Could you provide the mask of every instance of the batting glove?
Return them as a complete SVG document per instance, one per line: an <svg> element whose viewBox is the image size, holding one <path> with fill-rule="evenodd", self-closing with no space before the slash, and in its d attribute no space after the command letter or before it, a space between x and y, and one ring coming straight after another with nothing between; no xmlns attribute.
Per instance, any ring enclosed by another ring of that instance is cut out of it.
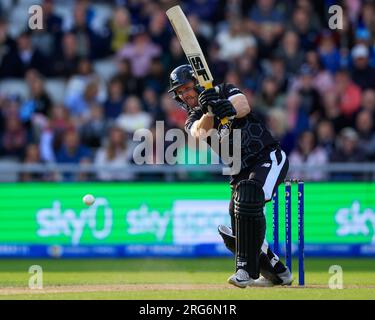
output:
<svg viewBox="0 0 375 320"><path fill-rule="evenodd" d="M211 102L212 110L213 114L220 120L226 118L233 119L237 114L237 112L233 105L229 100L225 99L219 99L219 100Z"/></svg>
<svg viewBox="0 0 375 320"><path fill-rule="evenodd" d="M201 108L204 113L208 113L210 110L209 106L213 103L212 102L217 100L220 99L219 94L215 89L216 88L209 88L211 89L207 89L200 93L198 97L198 101Z"/></svg>

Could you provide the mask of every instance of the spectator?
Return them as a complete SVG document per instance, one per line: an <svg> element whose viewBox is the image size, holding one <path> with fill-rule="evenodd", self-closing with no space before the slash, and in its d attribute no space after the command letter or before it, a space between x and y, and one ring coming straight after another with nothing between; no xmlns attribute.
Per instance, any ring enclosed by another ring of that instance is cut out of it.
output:
<svg viewBox="0 0 375 320"><path fill-rule="evenodd" d="M53 73L55 76L67 78L71 77L76 71L78 67L79 61L80 59L77 47L77 38L75 34L70 32L66 32L62 38L62 48L55 55L54 63L53 68Z"/></svg>
<svg viewBox="0 0 375 320"><path fill-rule="evenodd" d="M64 106L60 105L53 106L51 119L43 129L40 134L39 143L39 151L41 159L45 162L52 163L56 161L56 157L55 156L57 152L62 146L63 138L66 132L70 130L74 130L73 120L68 118L68 110Z"/></svg>
<svg viewBox="0 0 375 320"><path fill-rule="evenodd" d="M18 119L19 117L20 100L19 97L10 95L8 96L1 96L0 94L0 135L4 132L6 123L8 118L12 118L13 117Z"/></svg>
<svg viewBox="0 0 375 320"><path fill-rule="evenodd" d="M75 5L73 14L74 18L74 22L72 27L69 31L75 34L77 38L78 49L78 55L82 57L88 57L93 60L105 57L109 54L110 50L110 39L109 35L101 35L95 31L93 29L90 22L94 14L93 10L87 5L86 1L77 1Z"/></svg>
<svg viewBox="0 0 375 320"><path fill-rule="evenodd" d="M22 125L21 121L15 116L10 117L6 118L4 131L1 137L0 146L0 154L4 155L8 157L13 157L18 160L20 160L24 157L25 147L28 141L27 132L25 128Z"/></svg>
<svg viewBox="0 0 375 320"><path fill-rule="evenodd" d="M276 108L269 110L269 111L267 115L266 121L268 128L273 136L276 140L280 141L283 150L289 154L293 148L293 146L289 145L288 144L288 131L287 125L286 116L285 112L281 109L277 108Z"/></svg>
<svg viewBox="0 0 375 320"><path fill-rule="evenodd" d="M185 126L185 122L187 117L186 112L181 108L177 106L174 99L172 99L170 95L166 93L162 95L161 100L161 107L166 116L166 127L169 128L179 128L184 131Z"/></svg>
<svg viewBox="0 0 375 320"><path fill-rule="evenodd" d="M224 80L224 82L233 84L234 85L243 90L244 88L239 75L237 71L234 69L230 69L226 74Z"/></svg>
<svg viewBox="0 0 375 320"><path fill-rule="evenodd" d="M64 134L63 141L61 148L57 151L56 156L56 162L63 164L82 164L87 163L91 161L91 153L88 147L82 144L81 144L79 135L77 131L73 130L68 131ZM75 175L71 173L65 173L62 178L67 181L73 181L79 179L79 175Z"/></svg>
<svg viewBox="0 0 375 320"><path fill-rule="evenodd" d="M317 144L315 134L311 131L305 131L299 136L298 141L297 148L290 154L289 159L291 168L289 171L289 175L292 177L297 177L306 181L318 181L325 180L326 176L324 172L319 170L315 170L309 169L309 166L321 165L325 165L328 161L328 157L324 149L320 148ZM293 169L293 166L297 166L304 167L304 170L298 169Z"/></svg>
<svg viewBox="0 0 375 320"><path fill-rule="evenodd" d="M270 59L269 70L266 74L267 75L271 76L277 83L279 89L281 93L285 94L289 87L290 78L286 71L286 68L284 60L276 55Z"/></svg>
<svg viewBox="0 0 375 320"><path fill-rule="evenodd" d="M365 1L362 6L360 16L358 20L358 28L368 30L371 34L372 32L372 37L374 40L375 16L375 6L373 2L371 1Z"/></svg>
<svg viewBox="0 0 375 320"><path fill-rule="evenodd" d="M154 58L151 62L149 73L145 78L144 81L144 85L145 87L149 87L153 88L158 94L164 93L163 92L168 85L168 77L165 73L164 67L159 58Z"/></svg>
<svg viewBox="0 0 375 320"><path fill-rule="evenodd" d="M309 116L312 123L316 123L323 115L323 109L321 103L321 98L319 92L314 88L313 83L313 73L309 66L305 64L301 68L299 72L299 76L297 80L296 87L301 97L302 103L302 107Z"/></svg>
<svg viewBox="0 0 375 320"><path fill-rule="evenodd" d="M5 125L5 121L2 108L3 108L3 107L2 103L3 105L2 97L0 97L0 137L2 136L4 127Z"/></svg>
<svg viewBox="0 0 375 320"><path fill-rule="evenodd" d="M361 162L366 160L365 155L361 149L360 149L358 133L352 128L347 127L341 130L336 146L337 147L332 156L331 159L332 162Z"/></svg>
<svg viewBox="0 0 375 320"><path fill-rule="evenodd" d="M239 0L234 0L230 1L225 1L225 4L222 6L220 6L219 10L215 16L216 20L214 24L216 29L218 32L226 28L228 28L228 22L234 19L239 18L243 15L243 12L249 12L250 7L248 3L247 2L243 2ZM247 20L246 18L245 21Z"/></svg>
<svg viewBox="0 0 375 320"><path fill-rule="evenodd" d="M323 67L322 61L319 55L316 51L308 51L306 54L306 63L311 70L313 77L313 83L314 87L318 90L321 95L334 89L334 80L332 74Z"/></svg>
<svg viewBox="0 0 375 320"><path fill-rule="evenodd" d="M62 18L57 14L54 11L54 1L52 0L43 0L42 8L43 16L44 30L45 30L52 35L54 39L53 44L54 49L59 47L58 43L61 39L62 31L63 25L62 27L63 22Z"/></svg>
<svg viewBox="0 0 375 320"><path fill-rule="evenodd" d="M370 31L364 28L357 28L355 34L355 45L360 45L360 44L364 45L369 48L372 45L371 40L371 36Z"/></svg>
<svg viewBox="0 0 375 320"><path fill-rule="evenodd" d="M215 20L217 12L220 7L220 1L216 0L191 0L186 3L186 12L190 15L194 14L198 16L202 21L211 21Z"/></svg>
<svg viewBox="0 0 375 320"><path fill-rule="evenodd" d="M169 51L168 50L170 41L172 36L171 33L167 27L168 21L167 22L167 17L164 11L162 10L157 10L151 17L151 19L149 25L149 31L151 36L152 42L156 43L160 45L163 52Z"/></svg>
<svg viewBox="0 0 375 320"><path fill-rule="evenodd" d="M286 120L288 131L288 141L285 141L286 144L290 146L294 146L298 136L303 132L309 129L309 121L308 116L305 112L301 107L301 98L299 94L294 92L290 92L286 98L285 104Z"/></svg>
<svg viewBox="0 0 375 320"><path fill-rule="evenodd" d="M130 96L124 101L123 108L122 112L116 120L117 126L126 132L130 136L132 136L134 132L138 129L146 129L150 128L151 124L151 116L146 112L142 110L141 102L139 98L135 96Z"/></svg>
<svg viewBox="0 0 375 320"><path fill-rule="evenodd" d="M362 92L361 101L361 109L363 110L367 110L375 114L375 90L373 89L367 89Z"/></svg>
<svg viewBox="0 0 375 320"><path fill-rule="evenodd" d="M125 59L129 60L131 67L131 74L140 79L144 78L148 73L150 69L152 59L160 56L161 52L160 46L152 42L145 28L143 27L139 27L138 31L132 36L133 38L131 42L127 44L119 50L117 55L118 59Z"/></svg>
<svg viewBox="0 0 375 320"><path fill-rule="evenodd" d="M155 1L144 1L141 5L140 11L137 18L133 20L135 25L140 26L148 26L153 15L161 9L161 4ZM132 18L134 17L133 15Z"/></svg>
<svg viewBox="0 0 375 320"><path fill-rule="evenodd" d="M272 109L277 108L281 108L285 101L285 97L279 92L279 88L277 83L275 79L271 77L268 77L263 80L262 87L259 95L254 102L254 106L257 111L264 115L268 113Z"/></svg>
<svg viewBox="0 0 375 320"><path fill-rule="evenodd" d="M336 136L334 128L331 122L325 119L324 119L320 121L319 121L316 127L317 144L320 148L324 149L329 158L332 154L335 148L335 142Z"/></svg>
<svg viewBox="0 0 375 320"><path fill-rule="evenodd" d="M242 55L236 59L236 64L238 72L241 78L241 81L245 87L253 91L255 91L259 89L261 81L261 75L258 67L256 64L255 59L251 58L250 57L246 55Z"/></svg>
<svg viewBox="0 0 375 320"><path fill-rule="evenodd" d="M304 56L303 52L300 48L299 39L296 33L292 31L287 31L283 36L281 45L276 52L276 56L277 55L284 61L287 73L292 75L296 74L299 70L304 60Z"/></svg>
<svg viewBox="0 0 375 320"><path fill-rule="evenodd" d="M317 35L317 31L312 27L311 17L306 10L300 7L296 7L292 15L292 20L289 27L292 30L298 35L301 49L306 52L315 48L315 43Z"/></svg>
<svg viewBox="0 0 375 320"><path fill-rule="evenodd" d="M176 66L188 63L188 62L181 46L179 41L177 37L173 36L170 42L168 53L166 55L164 59L165 61L166 70L172 71L175 67Z"/></svg>
<svg viewBox="0 0 375 320"><path fill-rule="evenodd" d="M257 0L256 3L248 14L249 19L247 21L247 30L254 34L257 39L259 47L260 57L268 57L275 45L277 41L282 34L284 30L284 18L280 11L276 8L274 0Z"/></svg>
<svg viewBox="0 0 375 320"><path fill-rule="evenodd" d="M320 38L318 41L318 50L319 56L325 69L326 69L332 73L335 73L341 66L340 61L341 63L341 56L339 51L337 48L334 37L331 31L326 30L321 33Z"/></svg>
<svg viewBox="0 0 375 320"><path fill-rule="evenodd" d="M314 6L315 3L310 1L311 0L297 0L295 6L295 7L300 8L304 11L305 11L311 22L311 27L315 30L320 30L322 27L321 15L319 18L318 12L319 12L318 8L320 8L318 6Z"/></svg>
<svg viewBox="0 0 375 320"><path fill-rule="evenodd" d="M302 109L302 105L301 96L297 93L290 92L286 98L285 104L286 110L288 127L289 129L294 128L295 132L298 134L308 129L309 125L307 113Z"/></svg>
<svg viewBox="0 0 375 320"><path fill-rule="evenodd" d="M91 61L87 58L84 57L79 60L77 71L69 80L66 86L65 93L65 102L69 105L71 100L74 100L82 96L89 83L96 82L98 83L98 99L100 102L104 102L106 98L106 87L105 85L98 75L94 72Z"/></svg>
<svg viewBox="0 0 375 320"><path fill-rule="evenodd" d="M354 26L350 19L348 9L347 7L343 6L342 24L342 28L335 30L336 35L337 39L337 43L339 44L341 59L341 66L346 68L349 66L349 62L350 48L352 48L354 44L355 40Z"/></svg>
<svg viewBox="0 0 375 320"><path fill-rule="evenodd" d="M351 77L354 83L358 85L362 90L370 88L375 88L375 68L369 67L369 52L368 48L364 45L359 44L355 46L352 50L352 56L354 64L351 73Z"/></svg>
<svg viewBox="0 0 375 320"><path fill-rule="evenodd" d="M216 37L216 41L220 47L220 58L224 60L231 60L240 56L243 55L247 47L256 47L256 39L250 34L245 33L243 28L243 24L242 20L238 20L230 21L229 29L221 31Z"/></svg>
<svg viewBox="0 0 375 320"><path fill-rule="evenodd" d="M44 118L48 118L50 115L52 107L52 102L48 94L45 89L44 85L44 81L40 75L36 74L35 76L31 76L31 78L28 82L29 87L30 91L30 98L24 102L21 106L20 111L20 117L23 122L30 128L35 115L43 116Z"/></svg>
<svg viewBox="0 0 375 320"><path fill-rule="evenodd" d="M15 52L16 50L16 44L13 39L9 36L8 31L8 24L4 19L0 17L0 66L2 65L2 61L5 55L9 52Z"/></svg>
<svg viewBox="0 0 375 320"><path fill-rule="evenodd" d="M336 143L336 149L333 153L330 159L331 162L349 163L350 162L366 162L366 156L364 152L359 145L359 137L356 131L353 128L347 127L341 131ZM339 172L331 175L331 180L339 180L354 181L363 178L363 174L351 173L347 173Z"/></svg>
<svg viewBox="0 0 375 320"><path fill-rule="evenodd" d="M339 98L337 92L326 92L322 97L322 101L324 113L323 118L331 122L333 126L336 133L340 132L343 128L349 126L353 126L352 119L344 116L341 111L339 105Z"/></svg>
<svg viewBox="0 0 375 320"><path fill-rule="evenodd" d="M65 101L66 106L69 110L70 113L74 118L78 126L82 124L85 120L89 119L90 114L89 116L91 105L101 102L99 100L98 93L99 87L97 81L93 81L88 83L82 95L77 95Z"/></svg>
<svg viewBox="0 0 375 320"><path fill-rule="evenodd" d="M130 14L127 8L123 7L116 7L113 13L113 17L109 23L109 27L111 35L111 43L110 47L112 53L114 53L121 49L125 45L128 43L131 32L132 25L131 24L131 19Z"/></svg>
<svg viewBox="0 0 375 320"><path fill-rule="evenodd" d="M124 92L123 88L123 84L120 77L114 77L109 81L108 88L108 97L104 104L104 115L106 120L113 120L119 116L121 112L122 106L123 103L125 98L123 92Z"/></svg>
<svg viewBox="0 0 375 320"><path fill-rule="evenodd" d="M56 162L56 154L62 144L62 137L56 136L54 136L54 132L51 125L49 125L44 128L41 133L39 143L39 150L40 156L43 162L49 163L53 163ZM55 141L59 143L57 148L54 148Z"/></svg>
<svg viewBox="0 0 375 320"><path fill-rule="evenodd" d="M51 113L51 117L50 122L52 127L55 131L64 132L68 130L70 130L74 128L74 124L72 118L70 117L69 110L62 105L58 104L53 106Z"/></svg>
<svg viewBox="0 0 375 320"><path fill-rule="evenodd" d="M45 56L38 50L33 47L30 36L29 32L22 32L17 39L17 48L13 51L8 52L4 57L2 62L1 71L1 75L4 77L8 77L23 78L25 75L27 70L31 69L35 69L46 76L48 63Z"/></svg>
<svg viewBox="0 0 375 320"><path fill-rule="evenodd" d="M23 163L32 165L33 164L41 164L42 162L41 157L40 159L39 149L37 144L28 144L26 147L25 155L23 159ZM41 181L45 180L47 178L45 174L42 172L23 172L21 175L20 180L24 182L30 182L35 181L33 182Z"/></svg>
<svg viewBox="0 0 375 320"><path fill-rule="evenodd" d="M104 114L103 107L98 104L92 104L90 107L89 115L86 121L82 125L79 130L80 135L83 143L87 146L95 149L100 147L103 135L106 131L107 126L104 118Z"/></svg>
<svg viewBox="0 0 375 320"><path fill-rule="evenodd" d="M364 151L367 158L373 159L375 152L375 129L373 120L374 118L374 114L368 110L361 110L357 115L355 125L356 123L355 129L357 130L359 137L359 144Z"/></svg>
<svg viewBox="0 0 375 320"><path fill-rule="evenodd" d="M61 50L61 39L63 31L62 28L62 21L61 17L54 13L54 4L52 0L44 0L42 4L43 21L43 25L42 29L37 29L33 30L32 35L32 39L33 45L37 48L46 56L50 57L55 54Z"/></svg>
<svg viewBox="0 0 375 320"><path fill-rule="evenodd" d="M214 42L209 45L208 51L209 53L207 58L209 59L208 62L210 66L210 70L216 82L219 83L223 82L224 77L227 72L229 67L229 63L225 60L221 58L220 53L220 47L215 40ZM183 64L187 62L185 62L180 63ZM181 64L177 64L175 65L179 65Z"/></svg>
<svg viewBox="0 0 375 320"><path fill-rule="evenodd" d="M155 90L152 88L146 88L143 92L143 96L142 96L145 109L150 115L153 123L157 121L164 121L166 120L166 116L160 105L159 97Z"/></svg>
<svg viewBox="0 0 375 320"><path fill-rule="evenodd" d="M362 4L360 0L357 0L353 1L348 1L344 4L346 4L346 11L348 11L348 19L353 23L357 21L361 8Z"/></svg>
<svg viewBox="0 0 375 320"><path fill-rule="evenodd" d="M123 94L124 96L133 95L141 95L143 90L144 85L142 80L136 78L132 75L131 70L130 62L125 59L123 59L117 62L118 68L118 73L114 76L117 78L121 81L123 88Z"/></svg>
<svg viewBox="0 0 375 320"><path fill-rule="evenodd" d="M123 166L129 164L132 156L132 150L128 148L126 135L124 134L123 130L117 127L112 127L109 132L108 140L106 144L100 148L98 150L95 157L94 164L100 166L112 169ZM97 178L103 181L127 180L131 180L135 178L135 175L129 170L125 170L123 169L114 171L108 171L103 169L97 171Z"/></svg>
<svg viewBox="0 0 375 320"><path fill-rule="evenodd" d="M348 73L346 70L340 70L335 74L336 91L339 98L339 108L343 115L347 117L351 117L355 112L359 110L361 101L361 90L356 84L352 82Z"/></svg>
<svg viewBox="0 0 375 320"><path fill-rule="evenodd" d="M79 135L77 131L73 130L70 130L65 132L63 139L63 142L61 148L57 152L56 158L58 163L74 163L78 164L85 159L90 159L91 154L89 149L85 145L81 144Z"/></svg>

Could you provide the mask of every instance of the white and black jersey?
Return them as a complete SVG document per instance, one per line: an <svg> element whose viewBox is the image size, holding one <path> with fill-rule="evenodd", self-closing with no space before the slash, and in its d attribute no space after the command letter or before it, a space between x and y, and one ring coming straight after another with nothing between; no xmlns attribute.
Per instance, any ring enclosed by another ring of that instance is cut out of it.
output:
<svg viewBox="0 0 375 320"><path fill-rule="evenodd" d="M272 136L268 130L260 120L255 116L253 112L251 112L243 118L236 118L232 121L231 130L236 129L241 129L241 169L247 168L253 166L257 158L261 155L264 150L271 148L279 147L279 143ZM220 98L230 100L238 94L243 94L240 89L232 84L224 83L218 86ZM185 124L185 128L189 133L193 124L193 123L201 118L203 114L202 110L198 107L194 109L189 109L188 113L188 117ZM220 121L216 118L214 118L214 128L219 130L221 125ZM230 149L232 150L233 144L233 136L231 132L229 136ZM213 150L218 154L220 155L220 150ZM208 137L207 142L210 146L210 140Z"/></svg>

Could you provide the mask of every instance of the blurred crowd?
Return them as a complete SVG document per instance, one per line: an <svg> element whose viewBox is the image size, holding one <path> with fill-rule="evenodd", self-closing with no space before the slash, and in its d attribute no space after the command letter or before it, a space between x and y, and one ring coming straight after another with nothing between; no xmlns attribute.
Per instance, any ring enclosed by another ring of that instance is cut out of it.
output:
<svg viewBox="0 0 375 320"><path fill-rule="evenodd" d="M44 0L41 4L43 11L43 30L31 30L25 25L24 31L13 37L8 31L11 8L0 8L0 83L9 79L20 79L27 84L29 93L27 98L1 91L0 102L0 158L23 163L92 163L100 165L121 165L132 162L133 134L137 129L147 128L155 132L155 121L164 121L165 128L183 128L186 114L167 93L169 74L176 66L186 63L185 56L165 14L166 9L177 3L182 6L203 49L216 82L230 82L240 87L249 100L252 110L263 120L289 156L291 165L325 164L331 162L367 162L375 160L375 1L348 0L344 1L323 0L319 1L297 0L292 1L264 0L245 1L237 0L207 0L173 1L165 0L91 1L79 0L62 2L72 8L69 21L55 10L56 1ZM340 4L343 9L343 29L329 30L329 5ZM64 80L63 101L56 102L45 88L50 79ZM91 179L88 175L72 176L53 176L38 174L22 174L20 180ZM95 178L102 180L131 180L137 178L130 172L99 172ZM305 172L291 172L290 175L310 180L327 179L326 173L314 171ZM106 80L93 66L99 61L109 61L114 71ZM100 3L111 9L108 19L100 24L94 23ZM329 179L353 178L337 174ZM158 154L154 152L150 157L156 163Z"/></svg>

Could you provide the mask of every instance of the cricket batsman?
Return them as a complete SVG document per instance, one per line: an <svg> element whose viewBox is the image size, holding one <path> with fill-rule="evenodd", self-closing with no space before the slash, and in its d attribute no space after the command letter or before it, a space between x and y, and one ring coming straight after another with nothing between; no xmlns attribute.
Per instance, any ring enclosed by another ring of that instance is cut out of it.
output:
<svg viewBox="0 0 375 320"><path fill-rule="evenodd" d="M236 264L235 273L228 278L229 283L241 288L252 286L290 285L293 280L292 274L289 270L270 249L265 239L266 223L264 212L265 203L271 200L275 190L285 179L289 165L286 155L272 135L253 113L245 96L240 89L230 83L223 83L213 88L205 90L199 85L191 66L187 64L175 68L170 75L170 87L169 92L173 93L174 99L189 113L184 129L195 138L206 138L206 133L213 129L221 130L221 119L231 119L231 129L241 129L241 168L239 173L230 176L231 198L229 208L229 212L231 219L231 228L220 225L218 230L227 248L235 254ZM229 143L233 144L233 140L229 139ZM210 145L210 138L206 141Z"/></svg>

